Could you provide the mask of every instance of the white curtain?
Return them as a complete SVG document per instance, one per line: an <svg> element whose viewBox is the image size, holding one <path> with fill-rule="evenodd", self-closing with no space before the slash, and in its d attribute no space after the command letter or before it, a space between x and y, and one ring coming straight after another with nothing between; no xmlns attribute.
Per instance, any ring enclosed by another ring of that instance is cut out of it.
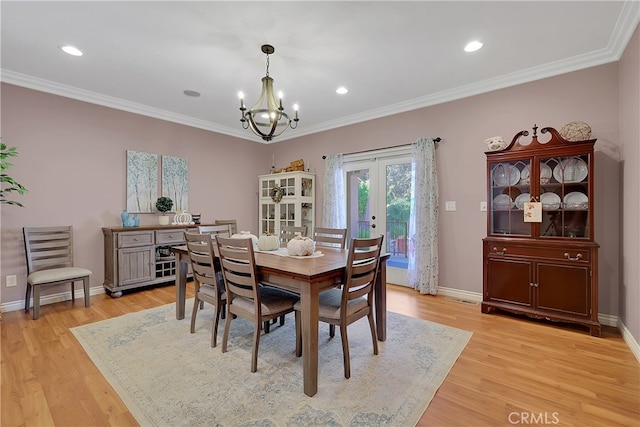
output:
<svg viewBox="0 0 640 427"><path fill-rule="evenodd" d="M435 140L422 138L412 144L412 172L411 201L409 231L410 240L409 249L408 280L411 287L423 294L437 295L438 286L438 188L435 157Z"/></svg>
<svg viewBox="0 0 640 427"><path fill-rule="evenodd" d="M343 159L343 154L330 154L326 156L325 165L325 170L323 184L322 226L332 228L346 228L346 204L344 174Z"/></svg>

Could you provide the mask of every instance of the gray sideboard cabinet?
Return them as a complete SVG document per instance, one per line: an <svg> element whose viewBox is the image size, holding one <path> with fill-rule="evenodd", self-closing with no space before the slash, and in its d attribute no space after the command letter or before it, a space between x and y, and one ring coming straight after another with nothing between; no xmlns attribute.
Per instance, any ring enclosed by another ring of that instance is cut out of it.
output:
<svg viewBox="0 0 640 427"><path fill-rule="evenodd" d="M196 225L170 225L168 226L147 226L131 228L115 227L108 227L102 228L104 239L104 255L105 277L103 285L107 294L114 298L120 297L123 290L138 288L155 284L173 282L176 275L175 255L170 251L172 246L185 244L184 237L184 231L197 232Z"/></svg>

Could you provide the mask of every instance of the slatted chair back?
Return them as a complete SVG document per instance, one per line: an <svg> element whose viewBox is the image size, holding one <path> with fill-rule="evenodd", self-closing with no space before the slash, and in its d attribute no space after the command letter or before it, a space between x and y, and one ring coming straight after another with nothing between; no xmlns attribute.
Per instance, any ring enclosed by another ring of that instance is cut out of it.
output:
<svg viewBox="0 0 640 427"><path fill-rule="evenodd" d="M219 219L214 221L215 226L216 225L229 225L230 227L230 231L231 235L236 234L238 233L237 226L237 221L234 219Z"/></svg>
<svg viewBox="0 0 640 427"><path fill-rule="evenodd" d="M347 229L343 228L337 229L339 228L316 227L314 231L314 239L317 246L334 247L344 249L346 244Z"/></svg>
<svg viewBox="0 0 640 427"><path fill-rule="evenodd" d="M212 236L213 240L219 235L223 237L230 237L232 233L231 230L231 226L228 224L220 224L222 225L199 226L197 231L201 234L208 234Z"/></svg>
<svg viewBox="0 0 640 427"><path fill-rule="evenodd" d="M280 229L280 237L281 243L286 243L297 235L300 235L306 238L307 234L307 227L303 226L297 227L299 226L282 226Z"/></svg>

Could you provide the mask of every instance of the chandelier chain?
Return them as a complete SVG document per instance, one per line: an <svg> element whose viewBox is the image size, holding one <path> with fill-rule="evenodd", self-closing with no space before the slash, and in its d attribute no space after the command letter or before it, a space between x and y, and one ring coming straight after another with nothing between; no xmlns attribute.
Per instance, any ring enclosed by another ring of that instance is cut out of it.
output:
<svg viewBox="0 0 640 427"><path fill-rule="evenodd" d="M269 54L266 54L266 76L269 77Z"/></svg>

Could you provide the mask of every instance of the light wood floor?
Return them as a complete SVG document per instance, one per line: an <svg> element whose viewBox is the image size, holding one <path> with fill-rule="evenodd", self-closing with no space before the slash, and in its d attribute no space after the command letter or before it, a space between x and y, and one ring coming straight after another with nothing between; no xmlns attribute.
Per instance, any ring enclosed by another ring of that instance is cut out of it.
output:
<svg viewBox="0 0 640 427"><path fill-rule="evenodd" d="M421 419L418 426L495 426L506 425L613 426L640 426L640 365L615 329L604 326L603 338L594 338L581 329L522 319L508 315L481 315L479 305L454 301L444 297L422 296L409 289L390 285L388 293L388 310L471 331L473 336ZM85 308L81 300L42 306L40 319L36 321L22 311L3 313L1 326L1 426L134 426L138 424L111 387L97 370L69 330L73 327L168 303L175 302L174 286L166 286L132 293L115 300L103 295L93 296L91 308Z"/></svg>

